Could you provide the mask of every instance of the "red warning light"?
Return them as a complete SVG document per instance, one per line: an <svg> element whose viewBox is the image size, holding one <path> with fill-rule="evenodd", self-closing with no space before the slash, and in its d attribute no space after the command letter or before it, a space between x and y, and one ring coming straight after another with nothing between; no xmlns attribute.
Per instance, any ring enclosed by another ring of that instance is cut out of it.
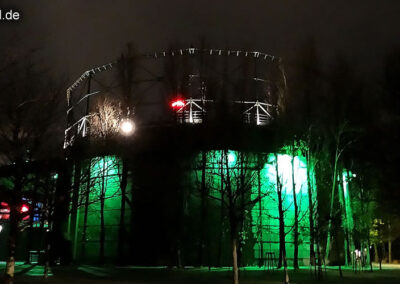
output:
<svg viewBox="0 0 400 284"><path fill-rule="evenodd" d="M29 206L25 204L24 203L21 207L20 212L23 213L30 211L29 210Z"/></svg>
<svg viewBox="0 0 400 284"><path fill-rule="evenodd" d="M0 202L0 221L1 219L6 220L8 220L10 216L10 209L8 203L4 202Z"/></svg>
<svg viewBox="0 0 400 284"><path fill-rule="evenodd" d="M22 204L20 209L20 213L27 213L29 210L29 205L27 204ZM30 216L28 215L22 215L22 220L27 221L25 220L29 220Z"/></svg>
<svg viewBox="0 0 400 284"><path fill-rule="evenodd" d="M8 203L6 202L0 202L0 220L8 220L10 217L10 207ZM26 215L22 213L26 213L29 212L29 205L24 203L19 208L19 213L21 213L22 215L22 220L27 220L31 217L28 215Z"/></svg>
<svg viewBox="0 0 400 284"><path fill-rule="evenodd" d="M171 107L175 109L179 109L185 106L185 104L184 100L178 99L176 100L171 103Z"/></svg>

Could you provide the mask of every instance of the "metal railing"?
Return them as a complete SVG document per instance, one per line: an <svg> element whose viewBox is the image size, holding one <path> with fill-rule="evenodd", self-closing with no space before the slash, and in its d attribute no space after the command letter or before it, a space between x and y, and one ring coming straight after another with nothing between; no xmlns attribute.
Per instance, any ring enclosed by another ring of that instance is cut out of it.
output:
<svg viewBox="0 0 400 284"><path fill-rule="evenodd" d="M91 117L96 114L90 114L90 108L89 99L101 92L91 90L91 81L100 84L95 78L99 74L114 68L118 66L118 62L113 62L85 71L67 90L67 121L68 125L65 131L64 148L72 145L78 139L95 135L90 129L91 125ZM154 59L169 58L185 56L189 58L196 56L219 57L219 56L233 58L248 58L251 62L263 64L274 64L278 66L279 70L282 63L281 58L257 51L210 49L202 49L190 47L188 48L150 53L138 55L135 57L145 59ZM200 90L190 98L184 100L184 105L180 108L175 110L177 123L186 124L199 124L204 123L206 117L212 109L213 100L205 100L207 92L202 84ZM241 110L244 123L259 125L268 125L271 121L276 113L276 106L258 100L256 101L234 101L233 104L242 105ZM160 77L155 75L143 66L146 75L148 72L152 77L142 82L160 82ZM252 79L266 85L269 81L264 78L258 78L256 70L254 76L254 79L252 74ZM84 92L82 97L77 97L75 93L86 87L88 88ZM82 109L86 109L84 116L78 117L76 122L74 118L80 111L82 114ZM198 73L189 76L195 77L200 79L202 78ZM213 72L219 75L218 70L214 70ZM86 107L82 105L86 102Z"/></svg>

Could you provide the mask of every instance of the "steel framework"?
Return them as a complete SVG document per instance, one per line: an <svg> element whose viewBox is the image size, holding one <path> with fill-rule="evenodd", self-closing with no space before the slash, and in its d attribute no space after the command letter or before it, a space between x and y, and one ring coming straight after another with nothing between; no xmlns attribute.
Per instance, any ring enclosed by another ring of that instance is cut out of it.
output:
<svg viewBox="0 0 400 284"><path fill-rule="evenodd" d="M232 104L240 107L243 122L260 126L268 125L277 112L278 99L272 99L274 95L272 89L283 89L276 86L280 83L284 85L285 77L280 58L262 52L214 49L185 48L139 55L135 55L136 69L141 71L140 78L135 78L134 83L135 87L148 84L141 92L146 94L156 84L169 85L171 77L175 87L170 87L171 91L165 91L164 101L159 99L155 102L149 103L141 102L142 98L131 105L125 106L129 109L136 109L146 105L164 105L165 98L170 98L174 96L181 96L184 103L181 107L174 109L176 123L198 124L203 123L205 118L218 100L218 96L210 95L209 87L212 76L215 84L220 88L220 93L228 92ZM100 77L114 69L118 69L118 60L86 71L67 89L67 125L65 132L64 148L71 147L76 139L90 136L90 129L91 119L95 110L91 101L102 95L114 95L121 100L120 96L115 93L116 85L104 83ZM238 93L243 89L239 83L246 80L252 82L250 91L245 89L239 100L234 98L233 93ZM151 67L162 59L162 67L152 72ZM172 66L172 70L165 70L165 66ZM234 68L228 67L232 60ZM233 79L230 78L230 74L236 74ZM270 76L271 72L279 76ZM244 74L236 75L241 70ZM151 107L148 112L152 112ZM143 123L143 127L147 126Z"/></svg>

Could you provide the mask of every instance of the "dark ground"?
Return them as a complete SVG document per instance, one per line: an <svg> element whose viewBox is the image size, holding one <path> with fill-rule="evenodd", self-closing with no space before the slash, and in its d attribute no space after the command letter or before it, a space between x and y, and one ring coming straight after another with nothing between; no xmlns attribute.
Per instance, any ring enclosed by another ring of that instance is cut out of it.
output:
<svg viewBox="0 0 400 284"><path fill-rule="evenodd" d="M42 277L43 267L19 264L16 270L16 283L107 283L138 283L142 284L153 283L204 283L208 284L215 283L231 283L231 271L228 269L217 269L213 268L210 272L207 268L189 268L182 270L159 268L117 267L101 267L84 265L75 267L53 267L51 276L44 282ZM383 271L366 272L354 273L351 268L343 270L343 278L340 278L338 269L328 269L324 277L323 281L317 281L308 268L304 268L297 271L290 270L291 283L342 283L340 284L353 283L367 284L374 283L400 283L400 265L385 265ZM283 283L283 270L267 271L256 269L248 269L240 272L240 283ZM1 263L1 267L5 264Z"/></svg>

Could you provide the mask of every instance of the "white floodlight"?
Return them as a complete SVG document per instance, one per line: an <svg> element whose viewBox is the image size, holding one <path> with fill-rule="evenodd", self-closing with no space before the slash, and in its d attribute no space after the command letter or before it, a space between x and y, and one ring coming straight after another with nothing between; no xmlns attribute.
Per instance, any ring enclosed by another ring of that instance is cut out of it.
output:
<svg viewBox="0 0 400 284"><path fill-rule="evenodd" d="M120 129L123 135L132 135L135 130L135 125L133 121L129 119L125 119L121 122L120 127Z"/></svg>

